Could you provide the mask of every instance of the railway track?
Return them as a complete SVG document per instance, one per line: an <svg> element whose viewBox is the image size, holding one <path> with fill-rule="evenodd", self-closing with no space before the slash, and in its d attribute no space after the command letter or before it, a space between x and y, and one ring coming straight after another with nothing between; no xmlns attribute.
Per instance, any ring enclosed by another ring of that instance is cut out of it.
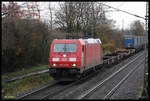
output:
<svg viewBox="0 0 150 101"><path fill-rule="evenodd" d="M111 90L109 90L107 94L106 93L104 97L101 98L104 99L109 99L115 92L120 86L122 83L123 85L123 83L136 69L141 65L144 60L143 58L142 62L141 60L139 64L138 62L138 66L137 64L129 73L126 73L128 74L124 76L122 80L115 85ZM121 71L121 69L125 69L123 68L122 68L107 78L96 86L88 91L84 94L77 98L80 99L85 99L89 97L91 94L92 96L92 93L98 89L100 89L103 85L107 84L105 83L109 81L108 80L112 79L113 77Z"/></svg>
<svg viewBox="0 0 150 101"><path fill-rule="evenodd" d="M144 59L139 63L139 64L135 66L136 67L132 69L120 82L112 89L111 89L103 99L109 99L121 85L122 84L123 84L126 79L138 68L139 68L139 66L143 63Z"/></svg>
<svg viewBox="0 0 150 101"><path fill-rule="evenodd" d="M117 74L120 74L124 76L120 77L120 82L122 77L123 78L132 68L131 69L129 68L125 68L131 64L133 65L131 66L136 65L136 62L135 61L140 58L141 60L143 53L139 55L134 59L127 64L125 65L121 68L105 79L100 81L100 82L90 88L90 85L93 85L89 83L93 83L93 81L89 81L88 80L87 85L83 84L82 87L78 87L78 86L73 88L73 89L68 90L64 92L61 93L63 94L57 95L58 96L51 98L54 99L95 99L95 96L94 98L90 98L90 97L92 94L92 93L96 92L97 89L102 88L100 89L101 93L99 93L100 98L98 99L101 99L107 95L108 91L112 89L111 88L117 84L118 84L118 81L111 85L113 86L109 87L109 90L107 88L107 91L103 90L105 89L109 86L105 86L105 85L107 81L107 85L111 83L110 81L111 78L112 79L113 78L115 79L113 80L111 80L112 82L113 81L117 78L114 78L116 76L118 77L119 75ZM123 71L124 71L124 73L120 73ZM50 97L49 99L51 99Z"/></svg>
<svg viewBox="0 0 150 101"><path fill-rule="evenodd" d="M87 80L96 75L97 75L98 71L95 71L95 73L93 73L77 81L71 82L67 82L55 81L51 83L50 84L40 88L41 89L38 89L32 92L30 92L22 96L16 97L16 99L47 99L47 98L55 96L57 94L58 94L63 91L75 85L77 85L85 81L86 80Z"/></svg>
<svg viewBox="0 0 150 101"><path fill-rule="evenodd" d="M58 81L54 81L52 82L51 82L41 87L40 88L35 90L31 92L29 92L25 94L18 96L17 95L15 99L23 99L33 95L41 91L53 86L58 83Z"/></svg>
<svg viewBox="0 0 150 101"><path fill-rule="evenodd" d="M52 83L44 87L42 87L39 89L32 92L26 94L22 96L17 97L16 99L43 99L56 98L53 96L55 96L64 91L67 89L68 89L76 85L81 85L79 84L85 81L87 82L87 81L91 79L89 78L95 76L100 72L98 71L90 75L85 77L80 80L73 82L64 82L64 83L57 81L57 82L55 81ZM76 99L82 99L86 98L89 94L88 94L90 91L93 92L92 89L91 90L85 93ZM141 56L141 55L139 56L135 59L129 63L124 66L123 68L124 68L129 65L130 65L130 63L135 61L137 58ZM120 71L123 70L124 69L119 69ZM119 73L119 71L117 72L116 73ZM95 88L96 90L95 86L93 89ZM117 74L113 74L115 75Z"/></svg>
<svg viewBox="0 0 150 101"><path fill-rule="evenodd" d="M94 73L79 80L72 83L68 85L66 85L58 90L59 91L56 91L50 94L50 93L46 95L45 95L40 99L47 99L51 98L55 96L63 91L64 91L69 88L74 87L72 86L78 85L86 80L87 80L87 81L98 73L98 70L97 73L96 71L94 75Z"/></svg>

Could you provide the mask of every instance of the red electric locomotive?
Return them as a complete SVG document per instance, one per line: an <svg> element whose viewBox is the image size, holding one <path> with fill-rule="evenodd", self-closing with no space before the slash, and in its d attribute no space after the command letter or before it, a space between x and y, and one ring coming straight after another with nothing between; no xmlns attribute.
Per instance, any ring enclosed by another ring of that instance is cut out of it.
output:
<svg viewBox="0 0 150 101"><path fill-rule="evenodd" d="M53 41L51 45L50 52L49 64L50 68L49 69L50 75L54 77L55 79L59 80L63 79L72 80L77 79L85 72L90 69L94 69L97 66L103 63L102 52L102 44L100 40L101 39L95 39L89 38L91 39L62 39L56 40L58 39L53 40Z"/></svg>

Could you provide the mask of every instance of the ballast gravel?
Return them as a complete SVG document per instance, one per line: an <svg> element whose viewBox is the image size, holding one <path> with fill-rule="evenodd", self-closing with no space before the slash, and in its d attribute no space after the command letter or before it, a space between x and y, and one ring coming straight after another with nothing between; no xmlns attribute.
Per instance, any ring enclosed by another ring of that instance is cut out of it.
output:
<svg viewBox="0 0 150 101"><path fill-rule="evenodd" d="M122 84L118 90L113 94L115 95L112 95L110 99L138 99L139 95L141 91L141 87L143 86L144 80L144 64L145 63L141 64L137 70L133 72L133 74L123 83L125 84Z"/></svg>

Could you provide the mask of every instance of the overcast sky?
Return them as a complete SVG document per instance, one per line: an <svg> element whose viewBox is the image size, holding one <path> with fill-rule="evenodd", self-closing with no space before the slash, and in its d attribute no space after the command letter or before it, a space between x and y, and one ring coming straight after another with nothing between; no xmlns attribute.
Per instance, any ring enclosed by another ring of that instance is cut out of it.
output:
<svg viewBox="0 0 150 101"><path fill-rule="evenodd" d="M108 2L108 5L110 5L114 7L116 7L122 10L138 15L142 17L145 17L146 13L146 2ZM119 26L117 27L122 28L124 22L124 28L129 28L130 23L134 21L135 20L139 20L144 23L145 23L145 20L131 15L121 12L113 12L108 15L113 19L116 20L116 26Z"/></svg>
<svg viewBox="0 0 150 101"><path fill-rule="evenodd" d="M116 8L118 8L125 11L138 15L142 17L145 17L146 13L146 2L107 2L106 4ZM114 11L116 12L111 12L107 13L108 18L110 18L116 21L116 24L115 24L117 28L123 28L121 27L125 28L123 29L130 28L131 21L132 23L135 20L139 20L144 23L145 23L145 20L136 17L125 13L118 11ZM40 13L42 19L48 19L49 17L48 6L49 2L39 2L41 11L41 15ZM56 6L55 7L55 11L58 7L58 2L51 2L52 7Z"/></svg>
<svg viewBox="0 0 150 101"><path fill-rule="evenodd" d="M142 17L145 17L146 13L146 2L107 2L106 4L116 8L118 8L125 11L138 15ZM126 28L130 28L129 26L131 25L129 24L135 20L139 20L144 23L145 23L145 20L136 17L122 12L114 11L116 12L111 12L107 13L108 17L109 18L110 18L116 21L116 24L115 24L117 28L122 28L123 26L124 30ZM48 14L47 7L48 9L48 2L41 2L40 4L40 8L44 10L41 13L41 17L47 19L49 15ZM52 7L54 7L55 4L55 9L59 8L58 7L58 2L51 2Z"/></svg>

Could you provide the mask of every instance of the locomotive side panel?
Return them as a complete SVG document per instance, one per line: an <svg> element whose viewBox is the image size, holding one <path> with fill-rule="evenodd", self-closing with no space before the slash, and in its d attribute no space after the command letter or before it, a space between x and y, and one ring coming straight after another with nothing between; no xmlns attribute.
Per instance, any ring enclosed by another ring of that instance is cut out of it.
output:
<svg viewBox="0 0 150 101"><path fill-rule="evenodd" d="M84 58L85 70L86 70L93 67L102 63L102 49L100 44L88 44L86 45L85 46Z"/></svg>
<svg viewBox="0 0 150 101"><path fill-rule="evenodd" d="M96 54L95 55L97 58L96 65L102 64L102 45L101 44L97 44L95 48L96 48L95 52Z"/></svg>

